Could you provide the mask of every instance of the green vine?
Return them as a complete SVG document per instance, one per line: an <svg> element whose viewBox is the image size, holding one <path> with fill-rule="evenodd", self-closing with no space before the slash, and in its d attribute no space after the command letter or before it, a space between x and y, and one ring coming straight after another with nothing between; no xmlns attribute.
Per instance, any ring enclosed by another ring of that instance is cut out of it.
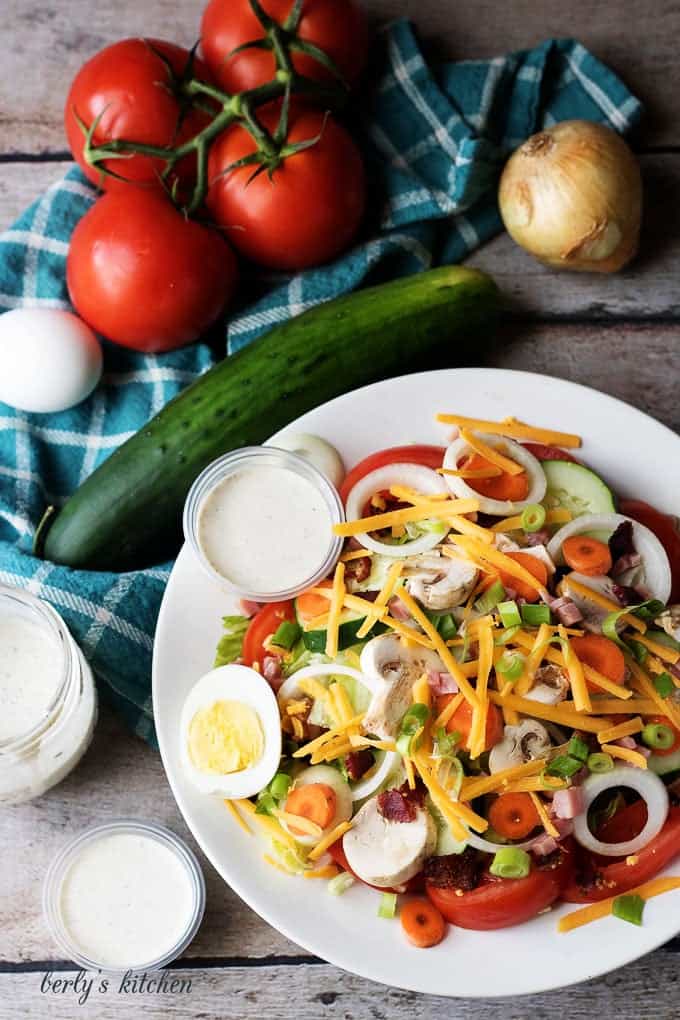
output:
<svg viewBox="0 0 680 1020"><path fill-rule="evenodd" d="M306 96L327 109L340 109L346 104L348 87L335 63L324 51L298 36L298 31L304 0L296 0L288 17L281 24L265 12L258 0L248 1L264 32L263 37L243 44L231 52L230 56L252 49L270 50L274 56L276 71L273 79L253 89L231 95L194 76L196 47L191 50L187 64L181 76L176 75L167 58L154 48L154 52L164 63L169 76L167 86L180 101L180 114L175 133L177 137L188 113L195 107L210 115L212 120L196 135L181 145L163 147L118 138L102 144L95 144L95 135L106 109L89 126L76 116L85 139L83 154L88 164L105 176L126 180L104 163L112 160L125 160L134 155L148 156L165 163L160 179L167 185L171 199L190 217L202 207L208 190L208 154L211 143L227 128L237 122L250 133L257 146L256 151L231 165L223 174L248 165L256 167L250 180L265 171L271 176L286 158L317 143L321 135L296 143L288 143L288 124L290 99L294 95ZM182 205L176 187L170 187L173 170L180 161L195 153L197 158L197 180L190 199ZM302 53L316 60L334 76L337 82L325 84L300 74L294 67L293 58L294 53ZM277 128L271 134L256 115L259 107L278 99L283 100Z"/></svg>

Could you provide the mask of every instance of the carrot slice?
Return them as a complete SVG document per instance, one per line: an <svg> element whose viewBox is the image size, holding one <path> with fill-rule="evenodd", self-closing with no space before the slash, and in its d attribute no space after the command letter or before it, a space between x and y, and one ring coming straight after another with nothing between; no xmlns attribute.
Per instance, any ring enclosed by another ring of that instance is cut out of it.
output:
<svg viewBox="0 0 680 1020"><path fill-rule="evenodd" d="M451 733L456 732L460 734L462 745L469 749L469 740L473 719L473 708L468 702L463 701L450 717L446 725L446 730ZM502 713L495 705L489 704L487 714L485 734L485 750L491 749L502 737L503 733L503 726ZM438 717L456 695L447 694L438 696L436 703L436 712Z"/></svg>
<svg viewBox="0 0 680 1020"><path fill-rule="evenodd" d="M469 486L481 495L491 499L515 501L525 500L529 490L529 483L526 472L513 475L503 470L496 475L488 477L468 476L467 481ZM474 453L459 466L466 471L488 471L495 467L480 454Z"/></svg>
<svg viewBox="0 0 680 1020"><path fill-rule="evenodd" d="M314 783L294 788L289 795L285 804L285 810L287 814L296 815L308 819L323 829L327 828L335 817L337 799L334 790L329 785L322 783ZM302 830L296 829L291 825L289 829L299 835Z"/></svg>
<svg viewBox="0 0 680 1020"><path fill-rule="evenodd" d="M401 908L400 917L402 927L409 941L418 948L428 948L436 945L443 940L446 930L446 923L440 911L428 900L423 897L419 897L408 900Z"/></svg>
<svg viewBox="0 0 680 1020"><path fill-rule="evenodd" d="M545 589L548 578L547 568L543 562L531 554L523 552L509 552L505 555L519 564L535 577ZM528 602L537 602L540 594L523 581L500 570L500 577L504 586L514 589L517 594Z"/></svg>
<svg viewBox="0 0 680 1020"><path fill-rule="evenodd" d="M540 819L534 803L529 793L507 793L499 795L492 803L489 809L489 821L492 828L501 836L512 839L523 839L535 828L540 824Z"/></svg>
<svg viewBox="0 0 680 1020"><path fill-rule="evenodd" d="M593 634L585 634L581 636L574 636L570 638L570 646L580 661L598 672L618 685L624 685L626 666L624 657L620 648L612 641L603 635ZM588 689L598 692L597 686L586 680Z"/></svg>
<svg viewBox="0 0 680 1020"><path fill-rule="evenodd" d="M567 564L574 570L587 576L595 576L607 574L612 569L612 559L610 551L606 544L596 539L583 535L575 535L566 539L562 545L562 554Z"/></svg>
<svg viewBox="0 0 680 1020"><path fill-rule="evenodd" d="M301 593L296 599L296 608L300 620L305 624L318 617L328 613L329 603L327 599L310 589ZM313 587L332 588L332 582L328 580L323 580Z"/></svg>

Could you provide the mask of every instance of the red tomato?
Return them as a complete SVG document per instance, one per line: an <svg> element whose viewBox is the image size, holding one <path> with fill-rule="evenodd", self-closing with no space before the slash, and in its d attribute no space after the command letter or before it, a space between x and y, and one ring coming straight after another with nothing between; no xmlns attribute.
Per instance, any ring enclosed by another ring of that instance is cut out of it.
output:
<svg viewBox="0 0 680 1020"><path fill-rule="evenodd" d="M252 180L253 166L247 166L225 173L234 162L256 151L256 143L244 127L234 125L218 137L210 152L209 177L212 183L206 200L214 218L238 250L257 263L279 270L294 271L325 263L344 251L354 239L363 215L365 200L365 177L362 159L358 149L345 129L319 111L298 111L291 118L288 139L292 144L321 136L310 148L285 158L270 177L266 171ZM268 110L259 117L269 130L275 129L278 113L274 110Z"/></svg>
<svg viewBox="0 0 680 1020"><path fill-rule="evenodd" d="M252 89L273 79L277 70L271 50L251 49L230 57L233 50L244 43L263 38L265 33L248 0L211 0L203 15L201 35L202 49L207 62L222 88L231 93ZM347 82L354 85L362 73L367 57L368 34L364 16L353 0L305 0L297 33L300 38L319 47L333 60ZM307 55L297 53L292 56L296 70L307 77L322 81L333 80L334 76L321 63ZM272 17L282 24L291 11L293 0L261 0L262 7Z"/></svg>
<svg viewBox="0 0 680 1020"><path fill-rule="evenodd" d="M88 178L108 191L124 188L128 181L157 186L165 162L143 155L107 160L104 167L127 179L123 182L105 176L85 162L83 154L84 136L77 120L78 116L89 128L101 113L102 117L94 136L94 142L100 144L117 138L164 147L175 146L193 138L211 119L202 111L190 110L182 117L180 104L172 88L172 74L163 58L168 61L175 76L181 79L191 55L187 50L164 41L137 38L124 40L102 50L83 66L72 83L65 106L65 129L72 154ZM195 173L195 157L190 157L178 165L178 176L182 181L190 182ZM209 80L207 67L198 59L193 68L194 76Z"/></svg>
<svg viewBox="0 0 680 1020"><path fill-rule="evenodd" d="M264 648L264 642L275 633L279 626L284 621L295 622L295 613L293 601L285 601L266 604L252 619L244 636L242 656L246 665L251 666L256 662L261 664L265 655L271 654Z"/></svg>
<svg viewBox="0 0 680 1020"><path fill-rule="evenodd" d="M625 499L620 501L620 512L631 517L649 528L657 536L667 552L671 566L673 582L669 603L675 603L680 601L680 527L677 517L660 512L643 501Z"/></svg>
<svg viewBox="0 0 680 1020"><path fill-rule="evenodd" d="M680 807L671 807L666 821L660 833L635 855L638 859L634 865L628 865L625 859L612 859L611 863L603 865L601 856L596 859L586 851L580 851L581 872L597 874L597 882L581 883L577 874L565 887L562 897L565 901L575 903L593 902L623 893L651 879L668 865L680 852ZM604 825L600 833L606 834L608 841L618 841L632 837L640 831L640 820L641 810L636 803L616 814L609 829ZM626 815L621 819L613 825L618 815Z"/></svg>
<svg viewBox="0 0 680 1020"><path fill-rule="evenodd" d="M422 465L435 470L442 466L445 452L445 448L436 446L420 445L394 447L379 451L370 455L357 464L346 476L339 490L340 496L344 503L352 489L366 475L379 468L394 463L405 463Z"/></svg>
<svg viewBox="0 0 680 1020"><path fill-rule="evenodd" d="M492 930L517 925L534 917L556 900L571 877L572 855L562 851L556 863L540 866L533 865L529 875L522 879L500 879L485 873L481 883L476 889L460 894L458 890L451 888L439 888L426 881L426 894L448 921L463 928L478 930Z"/></svg>
<svg viewBox="0 0 680 1020"><path fill-rule="evenodd" d="M216 231L185 218L162 193L134 188L104 194L79 222L72 236L67 263L67 281L71 301L82 318L96 330L114 342L137 350L154 353L173 349L194 341L215 322L235 289L237 274L236 260L229 246Z"/></svg>
<svg viewBox="0 0 680 1020"><path fill-rule="evenodd" d="M547 460L557 460L580 463L571 453L561 448L540 443L524 442L521 444L540 461Z"/></svg>

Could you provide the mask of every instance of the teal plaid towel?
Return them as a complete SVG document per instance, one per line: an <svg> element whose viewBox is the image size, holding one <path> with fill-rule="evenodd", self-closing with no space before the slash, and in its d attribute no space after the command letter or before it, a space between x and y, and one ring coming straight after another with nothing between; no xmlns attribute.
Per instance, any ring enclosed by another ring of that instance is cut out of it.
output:
<svg viewBox="0 0 680 1020"><path fill-rule="evenodd" d="M379 202L373 235L334 264L286 279L259 281L260 297L232 317L227 332L227 351L236 351L270 327L314 305L361 286L364 281L419 272L437 263L457 262L501 229L494 193L500 167L507 154L537 129L571 117L601 121L624 133L640 118L640 104L614 75L574 40L549 41L534 49L486 61L463 61L433 70L426 65L408 21L398 21L381 33L373 58L377 84L363 108L366 153ZM61 502L121 443L215 360L207 344L160 356L143 356L106 344L104 381L89 400L72 411L51 415L27 415L0 404L0 582L25 588L51 602L62 613L93 667L104 695L114 702L138 736L155 743L150 693L152 644L156 618L171 564L123 575L73 571L31 557L32 536L46 504ZM97 197L76 168L47 191L0 239L0 310L23 306L69 308L65 282L65 262L71 230Z"/></svg>

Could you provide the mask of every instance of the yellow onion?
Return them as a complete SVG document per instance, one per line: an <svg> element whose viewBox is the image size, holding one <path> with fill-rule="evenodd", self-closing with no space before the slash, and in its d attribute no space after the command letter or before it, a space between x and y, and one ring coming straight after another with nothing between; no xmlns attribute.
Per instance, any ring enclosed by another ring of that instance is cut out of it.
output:
<svg viewBox="0 0 680 1020"><path fill-rule="evenodd" d="M575 120L562 122L532 136L516 150L507 162L500 181L499 206L506 229L518 244L542 262L557 268L595 272L615 272L627 264L637 251L642 205L642 187L639 165L628 145L613 130L592 122Z"/></svg>

